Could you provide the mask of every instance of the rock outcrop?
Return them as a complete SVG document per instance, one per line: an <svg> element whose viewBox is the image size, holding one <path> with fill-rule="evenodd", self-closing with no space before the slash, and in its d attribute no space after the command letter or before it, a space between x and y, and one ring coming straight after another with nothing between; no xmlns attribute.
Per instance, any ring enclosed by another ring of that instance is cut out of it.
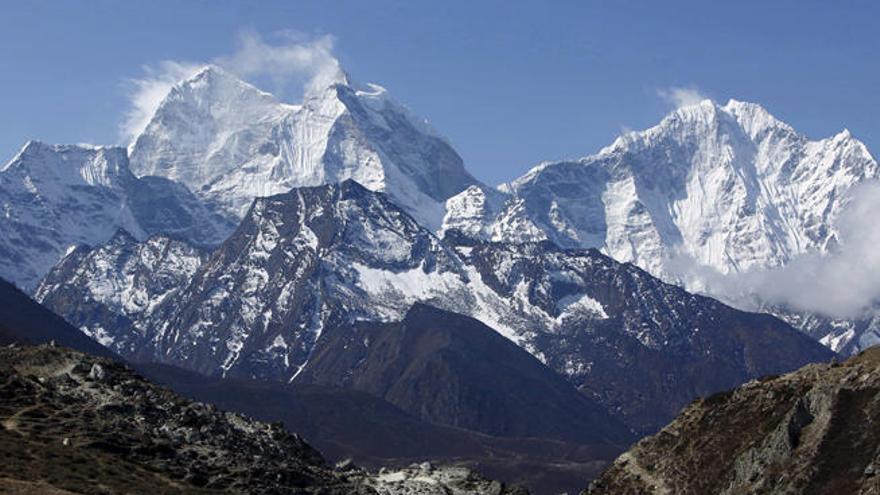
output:
<svg viewBox="0 0 880 495"><path fill-rule="evenodd" d="M872 348L841 364L811 364L792 374L752 381L734 390L695 401L678 418L657 434L642 441L618 458L606 472L590 486L588 494L730 494L753 493L865 494L880 493L880 478L876 475L880 462L880 348Z"/></svg>

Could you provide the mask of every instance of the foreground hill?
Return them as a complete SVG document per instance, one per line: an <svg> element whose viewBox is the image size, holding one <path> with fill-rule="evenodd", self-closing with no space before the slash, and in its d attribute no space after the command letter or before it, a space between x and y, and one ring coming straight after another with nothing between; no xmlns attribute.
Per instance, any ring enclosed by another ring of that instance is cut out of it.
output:
<svg viewBox="0 0 880 495"><path fill-rule="evenodd" d="M0 415L3 419L0 433L0 491L29 490L35 493L198 493L309 493L334 494L481 493L490 494L515 493L497 482L485 481L463 468L437 468L427 465L374 475L353 467L332 469L320 454L296 435L286 432L280 424L262 423L234 413L221 412L209 405L186 400L169 391L151 384L121 364L63 348L44 346L0 348Z"/></svg>
<svg viewBox="0 0 880 495"><path fill-rule="evenodd" d="M287 384L205 376L166 365L139 364L135 367L153 382L162 384L189 398L213 404L222 409L241 412L262 421L282 421L288 430L299 433L329 459L338 461L350 459L357 465L371 470L394 469L429 460L435 464L461 466L474 469L484 475L523 486L535 495L567 493L575 493L590 480L595 478L622 449L608 446L593 446L545 438L500 437L421 420L384 400L364 392L325 385Z"/></svg>
<svg viewBox="0 0 880 495"><path fill-rule="evenodd" d="M813 494L864 494L880 492L880 354L880 348L872 348L841 364L813 364L791 374L750 382L734 390L696 401L661 432L642 441L620 457L593 485L589 493L598 494L808 493Z"/></svg>

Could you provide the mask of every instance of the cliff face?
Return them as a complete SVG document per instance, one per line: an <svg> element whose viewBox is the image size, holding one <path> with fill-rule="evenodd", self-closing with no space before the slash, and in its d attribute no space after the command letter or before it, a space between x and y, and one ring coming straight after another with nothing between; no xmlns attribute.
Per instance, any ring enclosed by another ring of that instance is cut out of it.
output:
<svg viewBox="0 0 880 495"><path fill-rule="evenodd" d="M586 493L597 494L673 493L678 494L716 493L721 494L755 493L866 494L880 492L880 348L872 348L841 364L812 364L787 375L750 382L733 390L695 401L676 419L657 434L647 438L619 457Z"/></svg>

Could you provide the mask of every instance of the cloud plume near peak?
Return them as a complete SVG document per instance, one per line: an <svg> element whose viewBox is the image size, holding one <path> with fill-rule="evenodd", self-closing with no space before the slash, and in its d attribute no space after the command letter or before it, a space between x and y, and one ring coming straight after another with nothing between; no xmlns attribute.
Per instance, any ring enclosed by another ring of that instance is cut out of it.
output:
<svg viewBox="0 0 880 495"><path fill-rule="evenodd" d="M256 31L246 30L238 34L236 48L233 53L201 62L163 61L153 66L145 66L143 76L128 81L129 108L120 127L120 139L126 143L131 143L145 128L164 98L176 83L193 76L205 65L214 64L246 80L267 80L278 97L300 97L302 92L326 86L345 77L337 58L333 54L335 39L328 35L311 38L289 32L275 33L272 37L274 43L268 42ZM291 94L296 90L301 94Z"/></svg>
<svg viewBox="0 0 880 495"><path fill-rule="evenodd" d="M658 90L657 93L662 99L675 109L695 105L708 98L700 90L693 86L686 87L672 87Z"/></svg>
<svg viewBox="0 0 880 495"><path fill-rule="evenodd" d="M880 252L880 231L877 227L876 215L880 208L880 182L875 181L857 186L852 190L850 202L834 222L838 242L826 253L811 252L795 257L784 266L725 275L707 267L699 266L686 255L671 259L667 266L672 273L683 280L701 280L705 285L703 291L742 307L748 307L756 298L764 302L797 310L819 313L828 317L846 319L866 317L874 313L880 300Z"/></svg>

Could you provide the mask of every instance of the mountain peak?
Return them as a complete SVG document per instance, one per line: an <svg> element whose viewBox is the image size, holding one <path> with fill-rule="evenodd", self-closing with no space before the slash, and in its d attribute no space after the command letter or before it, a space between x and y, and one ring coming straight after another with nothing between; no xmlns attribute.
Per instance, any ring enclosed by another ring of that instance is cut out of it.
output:
<svg viewBox="0 0 880 495"><path fill-rule="evenodd" d="M338 63L334 62L321 68L317 71L306 85L304 99L308 99L322 93L327 90L341 86L353 87L358 85L351 77Z"/></svg>
<svg viewBox="0 0 880 495"><path fill-rule="evenodd" d="M219 66L211 64L203 67L193 75L180 81L174 85L157 110L157 114L169 103L181 98L193 99L202 104L219 104L239 100L255 105L259 102L277 104L278 102L275 96L258 88ZM248 109L236 107L236 111Z"/></svg>
<svg viewBox="0 0 880 495"><path fill-rule="evenodd" d="M128 230L120 226L115 232L111 238L107 243L109 245L128 245L137 243L138 241Z"/></svg>
<svg viewBox="0 0 880 495"><path fill-rule="evenodd" d="M41 177L43 183L83 184L93 186L115 187L119 182L130 178L125 148L110 146L97 146L88 144L70 145L51 145L38 140L29 140L22 148L17 155L2 168L3 173L16 168L20 173L30 177Z"/></svg>
<svg viewBox="0 0 880 495"><path fill-rule="evenodd" d="M308 88L302 105L289 105L239 79L219 66L206 66L191 77L175 85L131 148L131 168L139 176L159 176L180 182L196 194L229 215L241 218L254 199L288 191L292 188L338 182L352 177L369 190L385 192L425 224L437 230L442 222L445 200L477 181L464 169L461 158L449 144L425 123L388 98L385 89L379 86L358 84L334 61L317 69Z"/></svg>

